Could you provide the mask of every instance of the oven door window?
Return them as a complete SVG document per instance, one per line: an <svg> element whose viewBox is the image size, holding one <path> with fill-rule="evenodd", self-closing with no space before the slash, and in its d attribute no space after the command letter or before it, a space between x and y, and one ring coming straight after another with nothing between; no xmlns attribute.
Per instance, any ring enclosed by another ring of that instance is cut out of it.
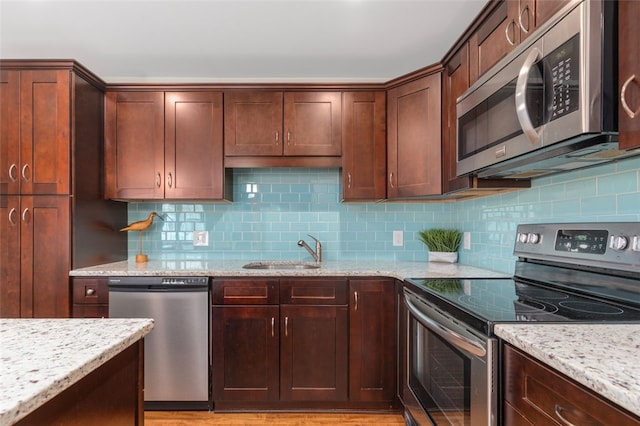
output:
<svg viewBox="0 0 640 426"><path fill-rule="evenodd" d="M435 334L431 332L411 316L410 327L410 355L409 384L417 399L436 425L471 425L471 360L456 348Z"/></svg>

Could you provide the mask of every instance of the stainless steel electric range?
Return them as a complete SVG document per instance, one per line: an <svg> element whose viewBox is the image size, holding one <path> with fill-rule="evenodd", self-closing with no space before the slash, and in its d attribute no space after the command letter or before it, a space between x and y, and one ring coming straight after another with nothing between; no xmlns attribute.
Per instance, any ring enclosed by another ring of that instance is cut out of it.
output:
<svg viewBox="0 0 640 426"><path fill-rule="evenodd" d="M518 257L513 278L500 279L436 279L416 278L406 279L404 287L404 322L406 343L401 350L406 352L403 400L405 404L407 423L423 425L499 425L497 386L498 382L498 349L493 327L498 323L531 322L583 322L590 323L613 322L640 322L640 223L560 223L518 225L514 253Z"/></svg>

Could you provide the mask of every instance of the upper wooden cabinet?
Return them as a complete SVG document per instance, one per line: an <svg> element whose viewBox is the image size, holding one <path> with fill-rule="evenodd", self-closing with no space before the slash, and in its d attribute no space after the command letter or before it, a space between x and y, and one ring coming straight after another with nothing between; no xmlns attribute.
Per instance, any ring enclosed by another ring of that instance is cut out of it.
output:
<svg viewBox="0 0 640 426"><path fill-rule="evenodd" d="M384 92L344 92L343 96L342 167L343 191L343 201L351 201L380 200L386 198L386 101Z"/></svg>
<svg viewBox="0 0 640 426"><path fill-rule="evenodd" d="M222 143L222 92L108 92L106 96L106 116L105 143L106 197L116 199L224 199L229 180L225 180Z"/></svg>
<svg viewBox="0 0 640 426"><path fill-rule="evenodd" d="M397 86L387 92L387 199L406 198L437 195L441 194L441 79L441 72L437 72Z"/></svg>
<svg viewBox="0 0 640 426"><path fill-rule="evenodd" d="M640 46L638 42L637 27L640 20L640 3L632 0L623 0L618 3L619 46L618 50L619 64L619 83L620 87L619 94L619 144L621 149L627 149L640 147Z"/></svg>
<svg viewBox="0 0 640 426"><path fill-rule="evenodd" d="M1 70L0 75L0 126L1 130L0 167L0 194L52 194L64 195L69 194L71 177L70 172L71 157L70 153L71 77L69 70Z"/></svg>
<svg viewBox="0 0 640 426"><path fill-rule="evenodd" d="M538 27L549 19L570 0L498 0L483 20L476 31L470 38L471 47L470 54L470 70L471 84L475 81L523 41Z"/></svg>
<svg viewBox="0 0 640 426"><path fill-rule="evenodd" d="M225 133L224 144L227 167L241 166L246 163L233 157L340 157L342 147L342 101L340 92L277 92L271 91L237 92L225 92L225 118L224 123ZM285 159L282 165L296 164Z"/></svg>

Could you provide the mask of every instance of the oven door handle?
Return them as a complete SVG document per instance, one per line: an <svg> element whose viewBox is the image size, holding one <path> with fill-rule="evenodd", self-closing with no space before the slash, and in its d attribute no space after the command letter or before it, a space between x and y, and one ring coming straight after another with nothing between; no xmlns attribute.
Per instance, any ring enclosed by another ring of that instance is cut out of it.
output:
<svg viewBox="0 0 640 426"><path fill-rule="evenodd" d="M485 348L478 343L438 323L420 311L413 303L410 299L412 297L406 294L405 295L406 304L409 310L423 325L453 345L474 355L480 357L484 357L487 353Z"/></svg>

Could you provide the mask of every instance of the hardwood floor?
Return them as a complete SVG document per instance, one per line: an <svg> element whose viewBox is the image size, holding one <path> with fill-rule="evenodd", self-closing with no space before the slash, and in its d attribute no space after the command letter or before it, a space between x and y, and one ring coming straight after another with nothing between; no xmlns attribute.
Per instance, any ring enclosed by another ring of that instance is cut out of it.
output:
<svg viewBox="0 0 640 426"><path fill-rule="evenodd" d="M212 425L233 426L260 426L264 425L277 426L295 426L299 425L324 426L344 425L355 426L366 425L395 426L404 426L403 416L399 414L354 414L338 413L334 414L328 413L215 413L191 411L145 411L145 426L208 426Z"/></svg>

